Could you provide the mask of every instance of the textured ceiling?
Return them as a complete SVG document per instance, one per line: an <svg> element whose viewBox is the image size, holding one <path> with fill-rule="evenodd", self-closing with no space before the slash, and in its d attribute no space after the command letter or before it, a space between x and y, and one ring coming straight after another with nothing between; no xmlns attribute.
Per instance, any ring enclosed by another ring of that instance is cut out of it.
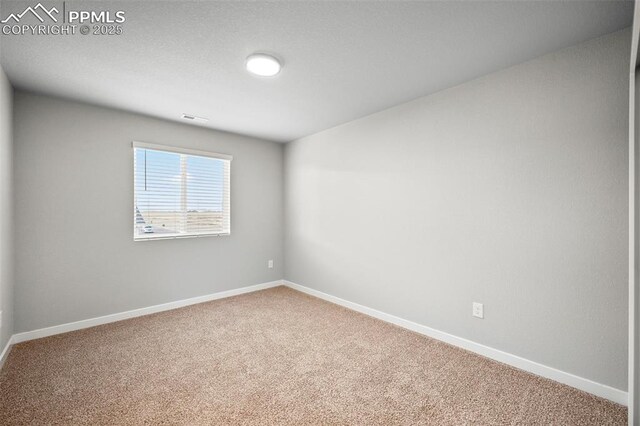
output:
<svg viewBox="0 0 640 426"><path fill-rule="evenodd" d="M13 85L20 88L179 121L182 112L209 118L205 126L280 141L290 141L538 56L630 26L634 3L615 1L570 1L316 2L253 2L65 1L66 10L125 10L122 36L79 35L67 36L1 36L1 62ZM249 76L244 69L245 57L257 51L272 52L284 60L284 69L276 78L264 79ZM1 1L0 19L38 2ZM55 6L62 10L62 1L43 1L44 6Z"/></svg>

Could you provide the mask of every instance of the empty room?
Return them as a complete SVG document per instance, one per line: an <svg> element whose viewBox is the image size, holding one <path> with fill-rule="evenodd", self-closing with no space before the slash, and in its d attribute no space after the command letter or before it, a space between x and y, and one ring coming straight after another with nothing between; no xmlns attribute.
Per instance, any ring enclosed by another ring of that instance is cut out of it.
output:
<svg viewBox="0 0 640 426"><path fill-rule="evenodd" d="M638 172L640 91L640 6L625 0L297 1L178 1L0 0L0 425L640 425Z"/></svg>

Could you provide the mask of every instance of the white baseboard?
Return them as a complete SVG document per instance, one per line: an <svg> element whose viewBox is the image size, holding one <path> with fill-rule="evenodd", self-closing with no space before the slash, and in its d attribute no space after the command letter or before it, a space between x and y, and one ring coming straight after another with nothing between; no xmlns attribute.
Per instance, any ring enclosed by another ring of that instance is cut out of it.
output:
<svg viewBox="0 0 640 426"><path fill-rule="evenodd" d="M229 297L283 285L282 280L269 282L215 293L211 294L143 308L128 311L59 325L15 334L12 337L11 342L15 344L31 340L105 324L165 311L205 302Z"/></svg>
<svg viewBox="0 0 640 426"><path fill-rule="evenodd" d="M384 321L447 343L470 351L520 369L561 383L626 406L628 405L628 393L624 391L602 384L511 354L462 338L410 321L355 303L288 281L284 280L284 285L294 289L353 310Z"/></svg>
<svg viewBox="0 0 640 426"><path fill-rule="evenodd" d="M0 368L1 368L13 344L119 321L233 296L284 285L291 288L370 316L436 339L529 372L573 387L626 406L628 402L628 396L627 392L602 384L514 355L401 318L352 302L285 280L279 280L192 298L74 322L21 333L14 334L0 355Z"/></svg>
<svg viewBox="0 0 640 426"><path fill-rule="evenodd" d="M12 346L14 342L13 341L13 336L11 336L7 342L7 343L4 348L0 354L0 370L1 370L8 356Z"/></svg>

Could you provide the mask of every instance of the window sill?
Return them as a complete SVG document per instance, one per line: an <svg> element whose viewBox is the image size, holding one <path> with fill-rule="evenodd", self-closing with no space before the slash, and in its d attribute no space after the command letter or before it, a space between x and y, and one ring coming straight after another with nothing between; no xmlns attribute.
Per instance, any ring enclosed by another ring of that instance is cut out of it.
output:
<svg viewBox="0 0 640 426"><path fill-rule="evenodd" d="M134 242L150 241L159 240L183 239L196 238L210 237L214 237L231 236L230 232L226 233L206 234L198 234L176 235L168 235L149 237L134 237Z"/></svg>

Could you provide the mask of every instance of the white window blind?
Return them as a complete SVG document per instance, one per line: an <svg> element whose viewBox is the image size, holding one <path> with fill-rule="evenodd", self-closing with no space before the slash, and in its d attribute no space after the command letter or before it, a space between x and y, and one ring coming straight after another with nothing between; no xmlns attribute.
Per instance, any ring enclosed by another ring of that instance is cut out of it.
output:
<svg viewBox="0 0 640 426"><path fill-rule="evenodd" d="M226 155L143 143L133 142L134 162L134 240L144 240L219 235L230 235L230 169L232 157Z"/></svg>

